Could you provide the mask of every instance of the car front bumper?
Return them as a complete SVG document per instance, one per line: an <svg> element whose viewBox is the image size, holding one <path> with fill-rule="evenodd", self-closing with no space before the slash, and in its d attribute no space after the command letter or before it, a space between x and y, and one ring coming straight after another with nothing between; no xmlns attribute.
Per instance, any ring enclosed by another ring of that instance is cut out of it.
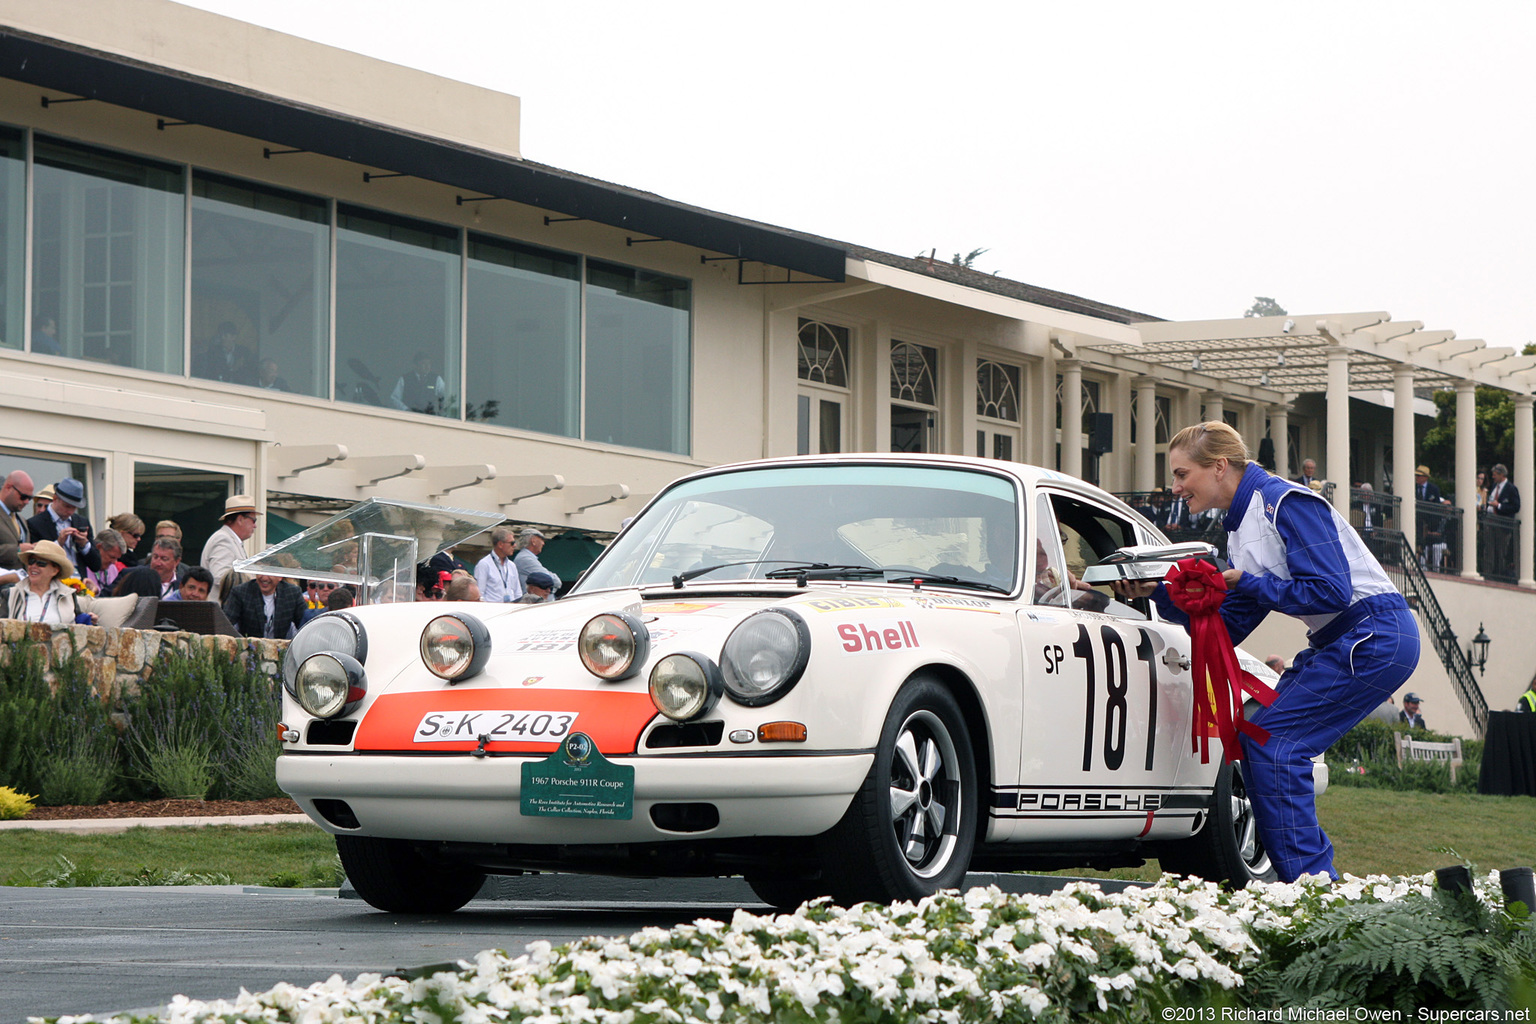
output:
<svg viewBox="0 0 1536 1024"><path fill-rule="evenodd" d="M633 812L629 820L525 815L521 812L522 765L543 758L507 756L481 758L374 755L282 755L277 762L277 781L318 825L330 832L390 838L485 843L547 844L650 843L681 839L816 835L837 824L870 770L874 753L816 755L807 753L775 756L683 757L614 757L612 763L635 768ZM679 803L714 805L720 824L706 831L677 832L657 827L651 816L652 806ZM360 827L340 829L316 808L315 800L340 800L349 807Z"/></svg>

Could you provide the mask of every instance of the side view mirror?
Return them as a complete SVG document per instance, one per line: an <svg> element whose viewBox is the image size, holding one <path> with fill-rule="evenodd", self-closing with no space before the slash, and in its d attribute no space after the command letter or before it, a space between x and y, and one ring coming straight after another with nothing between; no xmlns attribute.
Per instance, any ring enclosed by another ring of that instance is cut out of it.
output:
<svg viewBox="0 0 1536 1024"><path fill-rule="evenodd" d="M1223 572L1229 567L1225 560L1217 556L1215 546L1202 542L1182 542L1175 544L1153 544L1124 546L1107 555L1095 565L1087 567L1082 575L1083 581L1090 584L1109 583L1118 580L1162 580L1178 561L1195 557L1207 561Z"/></svg>

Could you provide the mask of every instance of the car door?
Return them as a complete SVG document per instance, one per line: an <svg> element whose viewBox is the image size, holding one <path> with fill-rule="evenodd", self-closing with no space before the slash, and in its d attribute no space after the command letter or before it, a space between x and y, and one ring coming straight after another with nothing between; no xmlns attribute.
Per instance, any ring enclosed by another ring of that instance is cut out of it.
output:
<svg viewBox="0 0 1536 1024"><path fill-rule="evenodd" d="M1019 611L1027 668L1019 781L1016 792L998 794L999 814L1014 819L1011 837L1018 842L1058 838L1115 839L1187 834L1192 810L1173 813L1178 804L1199 804L1194 792L1181 799L1177 781L1190 744L1191 688L1188 633L1183 627L1158 620L1149 602L1119 603L1108 586L1090 587L1081 582L1084 570L1117 548L1142 541L1135 520L1078 494L1042 490L1037 498L1031 539L1036 555L1035 602Z"/></svg>

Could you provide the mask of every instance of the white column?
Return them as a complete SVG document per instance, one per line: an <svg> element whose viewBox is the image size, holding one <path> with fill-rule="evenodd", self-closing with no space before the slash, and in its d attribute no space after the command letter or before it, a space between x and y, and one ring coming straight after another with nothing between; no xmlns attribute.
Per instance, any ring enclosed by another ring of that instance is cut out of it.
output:
<svg viewBox="0 0 1536 1024"><path fill-rule="evenodd" d="M1204 420L1208 422L1213 421L1219 422L1223 421L1224 409L1223 401L1225 396L1218 392L1208 392L1203 395L1204 415Z"/></svg>
<svg viewBox="0 0 1536 1024"><path fill-rule="evenodd" d="M1060 471L1077 479L1082 477L1082 448L1081 444L1082 402L1082 362L1076 359L1059 359L1056 367L1062 378L1060 445Z"/></svg>
<svg viewBox="0 0 1536 1024"><path fill-rule="evenodd" d="M1288 415L1291 408L1289 404L1282 403L1271 407L1269 411L1270 427L1270 436L1275 446L1275 474L1283 479L1289 478Z"/></svg>
<svg viewBox="0 0 1536 1024"><path fill-rule="evenodd" d="M1417 551L1418 537L1416 526L1416 513L1414 479L1416 464L1413 399L1414 368L1406 364L1399 364L1393 367L1394 396L1393 417L1393 473L1394 493L1401 496L1397 526L1422 560L1426 554Z"/></svg>
<svg viewBox="0 0 1536 1024"><path fill-rule="evenodd" d="M1326 464L1324 479L1335 482L1334 507L1348 517L1350 425L1349 404L1349 349L1342 346L1330 346L1325 349L1327 358L1326 421L1325 456Z"/></svg>
<svg viewBox="0 0 1536 1024"><path fill-rule="evenodd" d="M1519 531L1519 586L1536 589L1536 575L1533 571L1533 544L1536 540L1536 506L1526 504L1536 499L1536 440L1533 436L1533 395L1516 395L1514 399L1515 464L1512 468L1511 480L1533 498L1522 497Z"/></svg>
<svg viewBox="0 0 1536 1024"><path fill-rule="evenodd" d="M1479 549L1478 516L1476 505L1476 384L1472 381L1459 381L1456 386L1456 402L1457 428L1455 446L1455 485L1458 505L1462 508L1461 553L1463 568L1460 575L1472 579L1482 579L1477 570L1477 556Z"/></svg>
<svg viewBox="0 0 1536 1024"><path fill-rule="evenodd" d="M1133 490L1144 492L1151 491L1155 485L1156 423L1156 378L1139 376L1132 381L1136 392L1137 406L1136 433L1137 440L1135 454Z"/></svg>

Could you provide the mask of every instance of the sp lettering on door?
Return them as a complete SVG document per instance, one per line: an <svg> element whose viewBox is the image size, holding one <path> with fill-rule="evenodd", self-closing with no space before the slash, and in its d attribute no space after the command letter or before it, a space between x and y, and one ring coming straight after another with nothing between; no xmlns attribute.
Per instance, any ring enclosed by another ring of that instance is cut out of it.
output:
<svg viewBox="0 0 1536 1024"><path fill-rule="evenodd" d="M863 623L846 623L838 627L837 632L843 641L842 648L846 653L855 654L920 647L920 643L911 621L904 620L894 624L870 626Z"/></svg>

